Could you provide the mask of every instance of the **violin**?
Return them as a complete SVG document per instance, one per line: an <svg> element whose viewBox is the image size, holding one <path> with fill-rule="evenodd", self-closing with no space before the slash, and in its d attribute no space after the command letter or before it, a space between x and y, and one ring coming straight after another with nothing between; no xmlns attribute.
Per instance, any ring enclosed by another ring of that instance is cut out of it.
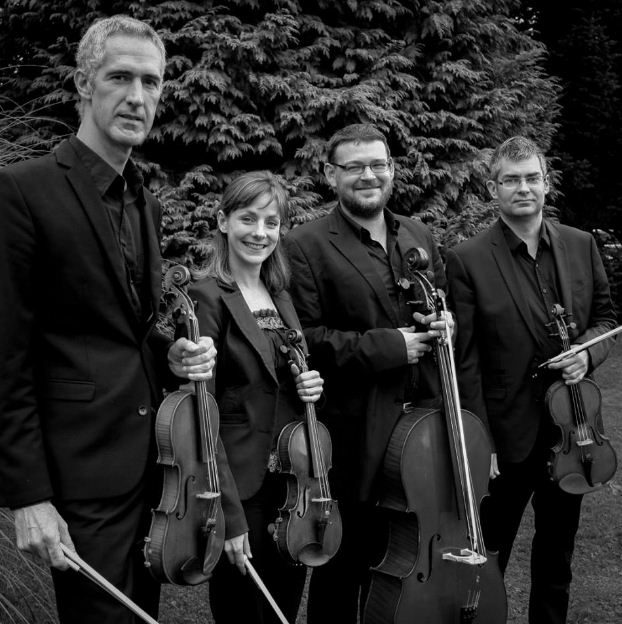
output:
<svg viewBox="0 0 622 624"><path fill-rule="evenodd" d="M504 584L495 553L488 552L484 543L479 512L481 500L487 493L491 456L491 442L482 421L469 411L461 409L453 351L451 330L448 326L442 336L434 339L433 353L440 377L442 408L406 407L398 420L384 455L380 504L389 525L388 544L383 560L372 571L372 579L364 614L364 624L411 624L415 621L430 624L503 624L507 617L507 603ZM443 293L435 288L425 272L429 262L425 249L415 248L404 255L404 270L407 287L423 294L423 299L407 302L419 311L434 312L439 319L447 312Z"/></svg>
<svg viewBox="0 0 622 624"><path fill-rule="evenodd" d="M159 464L163 467L164 476L163 491L159 505L152 513L151 527L144 548L145 563L157 581L185 585L195 585L207 581L221 554L224 544L224 519L216 458L219 423L219 415L216 401L207 389L207 381L196 381L193 390L182 389L168 394L157 412L155 428ZM168 270L164 280L165 288L174 295L173 317L179 325L184 325L189 339L197 343L200 335L193 304L184 288L190 281L190 273L186 267L178 265Z"/></svg>
<svg viewBox="0 0 622 624"><path fill-rule="evenodd" d="M545 403L552 419L559 432L558 442L552 447L548 466L551 479L556 482L562 490L572 494L585 494L596 490L613 477L617 468L617 460L615 452L608 439L601 430L601 394L597 385L593 380L585 378L575 384L567 384L560 380L554 382L548 389L545 396ZM559 335L565 352L571 349L566 315L562 306L555 304L552 311L556 330L555 335Z"/></svg>
<svg viewBox="0 0 622 624"><path fill-rule="evenodd" d="M313 567L322 565L335 555L341 543L342 527L337 501L332 498L328 478L328 472L331 466L332 450L330 435L323 423L318 422L313 403L304 403L306 420L289 423L282 429L277 442L277 451L281 472L287 475L287 491L285 504L280 508L273 535L279 553L292 564L302 564ZM282 345L281 350L290 355L290 365L295 364L301 373L308 371L306 357L302 347L302 333L296 329L287 331L288 346Z"/></svg>

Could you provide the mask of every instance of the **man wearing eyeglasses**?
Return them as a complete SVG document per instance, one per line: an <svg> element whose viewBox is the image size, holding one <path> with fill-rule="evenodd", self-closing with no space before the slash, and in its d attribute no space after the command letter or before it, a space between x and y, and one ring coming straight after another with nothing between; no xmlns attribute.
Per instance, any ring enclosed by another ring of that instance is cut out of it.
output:
<svg viewBox="0 0 622 624"><path fill-rule="evenodd" d="M570 385L578 382L605 360L613 343L611 338L547 368L534 379L538 364L562 351L561 337L552 335L554 304L562 305L569 317L571 341L578 345L615 327L616 323L606 275L592 235L543 218L543 209L549 186L545 156L534 142L518 135L502 143L492 154L487 189L498 204L499 220L488 230L448 251L447 257L450 303L460 329L456 344L456 358L463 406L480 416L489 427L496 450L491 463L490 495L482 505L482 521L487 549L499 551L499 565L504 573L526 505L531 500L535 515L535 533L532 547L529 616L530 624L559 624L566 621L575 535L578 528L582 495L564 491L550 479L547 464L556 433L545 405L545 391L556 378Z"/></svg>
<svg viewBox="0 0 622 624"><path fill-rule="evenodd" d="M334 495L338 501L343 523L343 540L338 554L324 566L314 569L309 594L308 623L356 624L359 604L364 604L368 582L369 561L381 528L373 510L378 494L378 478L387 444L405 403L437 400L436 374L431 367L430 341L446 324L431 315L413 315L407 304L408 293L399 286L405 254L413 248L424 248L429 256L431 279L441 288L446 283L442 263L430 231L418 221L395 215L387 209L395 172L385 136L370 124L352 124L337 132L328 142L325 177L339 198L336 209L326 217L293 229L286 238L292 269L291 291L310 350L313 366L320 369L325 380L325 405L317 412L332 434L333 456L330 477Z"/></svg>

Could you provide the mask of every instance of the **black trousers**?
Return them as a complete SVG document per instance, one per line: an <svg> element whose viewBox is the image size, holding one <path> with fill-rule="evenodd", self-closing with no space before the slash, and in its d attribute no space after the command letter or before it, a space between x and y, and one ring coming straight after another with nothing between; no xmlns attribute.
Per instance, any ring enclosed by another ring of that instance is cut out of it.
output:
<svg viewBox="0 0 622 624"><path fill-rule="evenodd" d="M55 501L56 508L69 525L69 531L79 556L153 617L157 617L159 602L160 586L151 576L145 567L142 551L144 537L149 532L150 510L153 503L151 492L141 485L126 495L101 500ZM52 573L60 624L138 624L142 621L127 608L94 583L79 573L71 570L61 572L53 569Z"/></svg>
<svg viewBox="0 0 622 624"><path fill-rule="evenodd" d="M549 450L546 444L538 443L526 460L518 463L499 463L500 476L490 482L490 496L484 499L482 506L482 523L487 549L499 551L499 563L502 573L505 572L516 535L527 504L530 499L534 511L535 531L532 542L531 557L531 586L529 608L529 624L562 624L566 622L572 573L571 566L575 537L579 524L582 496L566 493L550 480L546 463L549 457Z"/></svg>
<svg viewBox="0 0 622 624"><path fill-rule="evenodd" d="M357 487L351 487L348 493L345 483L342 487L333 487L332 493L338 501L343 531L341 546L335 556L325 564L312 570L310 582L307 609L307 624L357 624L360 614L361 620L371 581L370 567L380 561L386 546L386 525L375 505L360 502L352 498L357 492Z"/></svg>
<svg viewBox="0 0 622 624"><path fill-rule="evenodd" d="M254 496L242 503L249 528L249 539L252 556L252 564L289 622L295 622L303 592L306 576L306 566L292 566L280 555L268 528L277 519L278 509L285 503L286 483L284 475L267 473L261 488ZM209 583L210 606L216 624L279 624L280 622L267 600L256 586L248 574L242 575L236 566L231 564L224 552L214 570Z"/></svg>

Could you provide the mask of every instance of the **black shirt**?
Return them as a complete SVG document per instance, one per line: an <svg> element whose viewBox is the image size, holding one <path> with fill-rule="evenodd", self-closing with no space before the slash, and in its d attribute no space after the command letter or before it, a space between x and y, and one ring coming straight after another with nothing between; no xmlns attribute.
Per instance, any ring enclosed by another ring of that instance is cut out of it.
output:
<svg viewBox="0 0 622 624"><path fill-rule="evenodd" d="M369 231L357 223L346 214L339 204L337 210L352 229L365 248L377 273L381 278L389 296L394 314L394 318L398 319L398 327L410 327L414 325L413 314L414 309L407 303L413 299L412 289L407 290L400 287L397 282L403 275L403 256L409 249L402 250L398 242L398 233L401 224L391 212L385 209L384 213L387 230L386 251L380 243L372 239ZM411 402L420 404L431 399L436 400L439 396L440 390L436 365L433 360L433 353L429 352L415 365L409 365L410 371L409 381L404 391L404 403ZM416 331L424 331L426 329L416 328Z"/></svg>
<svg viewBox="0 0 622 624"><path fill-rule="evenodd" d="M123 255L126 271L128 285L136 311L140 315L142 309L148 309L148 305L144 305L149 299L148 284L145 278L145 259L142 216L144 212L145 200L143 190L143 178L134 164L128 160L123 172L123 176L119 175L111 166L79 139L74 136L69 140L76 153L90 174L106 209L116 238L119 244L119 250Z"/></svg>
<svg viewBox="0 0 622 624"><path fill-rule="evenodd" d="M526 243L515 234L505 223L501 221L502 230L513 258L522 293L531 312L534 323L533 330L538 339L535 356L536 360L540 362L559 353L562 349L561 339L557 333L552 311L555 304L561 304L560 287L549 235L544 220L541 228L539 241L535 259L529 254Z"/></svg>

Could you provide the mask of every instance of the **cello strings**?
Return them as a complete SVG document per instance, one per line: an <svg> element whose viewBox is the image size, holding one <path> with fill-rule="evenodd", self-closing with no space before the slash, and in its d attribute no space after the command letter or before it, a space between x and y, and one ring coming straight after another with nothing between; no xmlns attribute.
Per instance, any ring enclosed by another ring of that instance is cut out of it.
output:
<svg viewBox="0 0 622 624"><path fill-rule="evenodd" d="M451 328L447 326L445 339L437 338L438 345L439 361L444 382L445 395L450 413L450 420L455 452L459 454L459 460L458 465L462 490L463 505L469 528L469 537L473 551L483 555L481 544L483 544L481 525L476 509L474 491L465 438L459 397L455 364L452 349L452 335ZM447 312L444 299L439 296L443 312Z"/></svg>

